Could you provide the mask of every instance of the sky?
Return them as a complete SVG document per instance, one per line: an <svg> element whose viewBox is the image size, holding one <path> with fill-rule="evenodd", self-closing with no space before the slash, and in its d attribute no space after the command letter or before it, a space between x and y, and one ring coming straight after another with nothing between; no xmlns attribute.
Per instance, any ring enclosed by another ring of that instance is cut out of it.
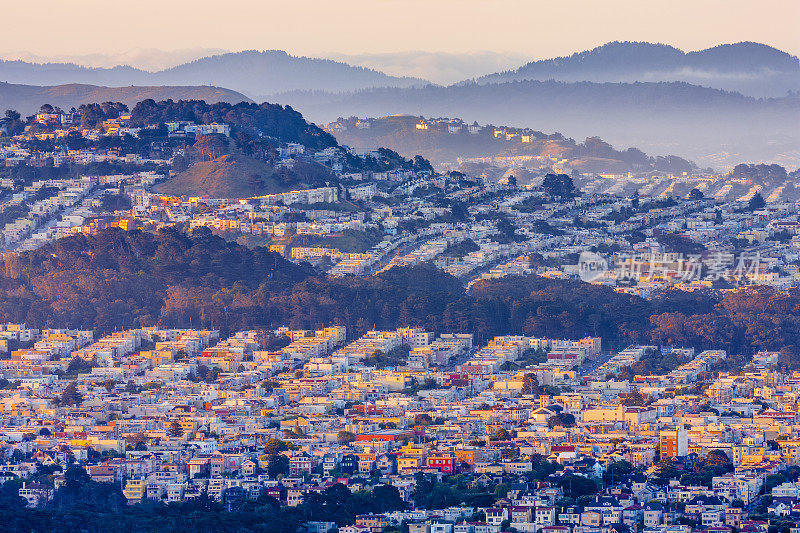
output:
<svg viewBox="0 0 800 533"><path fill-rule="evenodd" d="M618 39L668 43L685 50L696 50L719 44L748 40L761 42L800 56L800 33L796 28L800 15L800 0L357 0L75 0L38 0L31 2L14 1L13 10L7 11L0 37L0 53L25 52L39 57L120 53L144 49L175 50L204 49L281 49L297 55L322 56L410 51L463 53L485 51L528 56L531 60L566 55Z"/></svg>

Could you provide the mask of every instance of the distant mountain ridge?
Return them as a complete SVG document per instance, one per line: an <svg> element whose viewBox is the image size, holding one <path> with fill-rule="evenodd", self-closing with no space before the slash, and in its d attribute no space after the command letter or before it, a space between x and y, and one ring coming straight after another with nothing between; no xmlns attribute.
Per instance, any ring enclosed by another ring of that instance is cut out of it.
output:
<svg viewBox="0 0 800 533"><path fill-rule="evenodd" d="M95 68L72 63L36 63L17 60L0 60L0 81L37 85L54 85L77 83L111 86L212 85L230 88L258 101L271 100L273 95L291 91L318 91L341 93L384 87L399 88L421 87L431 84L425 79L398 75L404 70L418 75L426 69L419 63L440 61L442 68L448 68L448 61L456 66L446 77L452 80L461 62L476 61L470 54L453 54L447 59L439 54L407 54L337 57L362 64L385 65L397 75L336 60L291 55L281 50L248 50L207 56L169 68L152 72L130 66ZM764 44L749 42L725 44L694 52L685 52L673 46L643 42L614 42L568 56L530 62L518 68L459 82L465 84L476 82L481 84L528 80L578 82L641 82L678 81L760 97L784 96L790 91L800 91L800 62L797 57ZM400 62L400 66L392 64L392 60Z"/></svg>
<svg viewBox="0 0 800 533"><path fill-rule="evenodd" d="M209 103L223 102L234 103L251 101L244 95L232 90L211 86L136 86L112 87L73 83L64 85L44 86L15 84L0 82L0 110L13 109L25 115L34 113L45 103L67 110L88 102L104 102L109 101L122 102L132 109L137 102L148 99L159 101L168 99L177 100L203 100Z"/></svg>
<svg viewBox="0 0 800 533"><path fill-rule="evenodd" d="M681 81L703 86L734 91L753 96L785 96L787 92L800 90L800 62L797 57L760 43L746 42L719 45L708 49L688 53L669 45L640 42L621 42L615 41L590 50L573 54L569 56L531 62L517 69L484 76L476 80L479 84L529 80L537 80L613 82Z"/></svg>
<svg viewBox="0 0 800 533"><path fill-rule="evenodd" d="M735 93L680 82L632 83L563 82L555 81L513 81L502 83L473 83L442 87L431 86L412 89L371 89L348 95L293 93L276 96L275 101L302 110L305 117L317 123L327 123L342 117L371 117L400 114L433 117L460 117L467 123L502 124L514 127L526 127L541 131L558 131L577 140L597 135L614 146L634 146L653 155L673 154L696 161L701 167L734 165L742 161L769 161L796 168L800 159L797 149L800 144L800 97L758 99Z"/></svg>
<svg viewBox="0 0 800 533"><path fill-rule="evenodd" d="M92 68L69 63L48 63L40 64L21 61L0 60L0 81L36 85L55 85L75 83L115 86L144 85L209 85L222 86L244 93L255 100L265 100L268 95L293 90L322 90L332 92L343 92L375 87L405 87L427 85L427 81L411 78L393 77L378 71L331 60L293 56L278 50L260 51L250 50L210 56L154 73L128 66L119 66L111 68Z"/></svg>

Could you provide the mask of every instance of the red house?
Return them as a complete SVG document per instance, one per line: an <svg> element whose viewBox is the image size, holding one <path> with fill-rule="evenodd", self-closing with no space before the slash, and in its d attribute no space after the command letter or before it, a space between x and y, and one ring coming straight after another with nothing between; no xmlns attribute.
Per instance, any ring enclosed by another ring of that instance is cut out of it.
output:
<svg viewBox="0 0 800 533"><path fill-rule="evenodd" d="M447 473L450 474L454 472L454 461L453 456L447 455L434 455L428 457L427 462L427 466L430 468L436 469L443 473Z"/></svg>

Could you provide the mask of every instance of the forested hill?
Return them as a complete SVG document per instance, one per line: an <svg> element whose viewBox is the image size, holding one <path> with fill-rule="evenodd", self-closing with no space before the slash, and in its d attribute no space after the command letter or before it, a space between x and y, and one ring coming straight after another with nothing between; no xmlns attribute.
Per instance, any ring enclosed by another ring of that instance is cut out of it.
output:
<svg viewBox="0 0 800 533"><path fill-rule="evenodd" d="M299 143L311 150L316 150L338 146L335 138L315 125L306 121L301 114L290 107L267 103L258 104L247 102L232 103L224 102L209 103L201 100L169 100L157 102L151 98L137 103L131 112L133 124L137 126L152 126L173 121L190 121L202 124L221 123L228 123L241 134L248 135L248 140L241 136L235 138L244 142L255 142L254 137L272 139L281 143Z"/></svg>
<svg viewBox="0 0 800 533"><path fill-rule="evenodd" d="M672 46L642 42L611 42L593 49L568 56L530 62L515 70L488 75L478 79L479 84L526 80L539 80L615 82L679 81L741 93L752 96L785 96L787 92L800 90L800 64L797 57L763 44L751 42L726 44L703 50L688 53Z"/></svg>
<svg viewBox="0 0 800 533"><path fill-rule="evenodd" d="M631 342L726 349L735 354L800 345L800 291L778 292L763 286L727 294L721 302L695 293L670 292L650 301L577 281L553 280L536 276L512 277L475 284L468 293L457 279L429 265L393 269L375 276L335 278L322 277L307 266L293 264L262 248L251 249L224 241L201 228L188 235L169 228L154 234L136 231L107 230L94 235L68 237L35 251L5 257L0 266L0 322L25 322L32 327L79 327L103 331L145 325L215 327L226 333L242 329L267 328L288 325L294 328L313 328L333 324L345 325L351 335L359 335L373 328L394 328L401 325L424 327L431 331L475 333L478 343L500 334L521 334L559 338L579 338L586 335L602 336L606 347L623 347Z"/></svg>
<svg viewBox="0 0 800 533"><path fill-rule="evenodd" d="M4 318L43 325L70 324L87 328L113 329L155 323L164 320L180 323L194 319L203 321L203 309L212 307L222 312L222 317L209 316L205 323L209 325L223 325L223 317L231 310L232 290L253 300L261 287L287 287L311 275L313 271L298 266L263 248L248 249L212 235L209 230L197 230L191 236L169 228L155 234L141 231L125 232L112 230L89 236L78 235L61 239L37 250L7 257L3 261L2 297ZM186 308L199 311L197 317L182 313ZM247 305L240 298L235 307Z"/></svg>

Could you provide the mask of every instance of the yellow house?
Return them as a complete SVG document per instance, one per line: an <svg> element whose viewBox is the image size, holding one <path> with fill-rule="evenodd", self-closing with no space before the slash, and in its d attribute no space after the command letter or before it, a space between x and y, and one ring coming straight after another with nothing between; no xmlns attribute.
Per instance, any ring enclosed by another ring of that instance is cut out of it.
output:
<svg viewBox="0 0 800 533"><path fill-rule="evenodd" d="M400 450L403 456L412 456L423 457L427 455L427 447L421 445L415 444L409 442L409 443L404 446Z"/></svg>
<svg viewBox="0 0 800 533"><path fill-rule="evenodd" d="M282 430L287 429L292 429L296 427L303 427L309 425L309 420L303 417L299 417L288 420L284 420L280 421L280 427Z"/></svg>
<svg viewBox="0 0 800 533"><path fill-rule="evenodd" d="M398 472L402 473L405 471L411 470L419 468L423 464L424 460L424 456L402 456L398 458Z"/></svg>
<svg viewBox="0 0 800 533"><path fill-rule="evenodd" d="M129 503L134 502L140 502L144 497L146 489L146 481L142 479L132 479L127 481L126 485L123 491L123 493Z"/></svg>
<svg viewBox="0 0 800 533"><path fill-rule="evenodd" d="M474 454L472 450L455 450L454 453L456 459L458 463L463 463L474 464Z"/></svg>

